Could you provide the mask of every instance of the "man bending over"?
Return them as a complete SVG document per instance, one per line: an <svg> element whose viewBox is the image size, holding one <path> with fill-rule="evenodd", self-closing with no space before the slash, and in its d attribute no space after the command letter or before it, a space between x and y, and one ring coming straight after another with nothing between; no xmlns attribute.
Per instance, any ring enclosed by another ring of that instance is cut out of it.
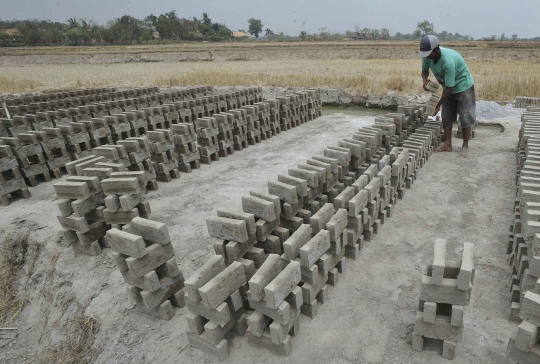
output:
<svg viewBox="0 0 540 364"><path fill-rule="evenodd" d="M461 122L463 137L463 145L459 157L468 157L468 143L470 135L470 128L475 125L476 119L476 108L474 82L473 78L462 56L456 51L448 48L440 47L438 39L432 35L427 35L421 40L419 56L422 57L422 75L424 90L429 91L426 87L430 80L428 79L430 70L436 78L439 84L443 85L443 94L435 109L434 116L438 114L442 105L442 121L446 139L444 145L438 148L436 152L452 152L452 129L453 123L457 121L458 114Z"/></svg>

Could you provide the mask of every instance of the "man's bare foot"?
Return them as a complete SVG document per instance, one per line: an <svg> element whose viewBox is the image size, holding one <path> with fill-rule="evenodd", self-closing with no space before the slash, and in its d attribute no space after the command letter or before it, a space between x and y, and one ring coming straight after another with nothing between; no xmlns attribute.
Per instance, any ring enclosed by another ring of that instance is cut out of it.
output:
<svg viewBox="0 0 540 364"><path fill-rule="evenodd" d="M462 148L458 156L460 157L467 158L468 158L469 152L469 151L468 147L462 147Z"/></svg>
<svg viewBox="0 0 540 364"><path fill-rule="evenodd" d="M452 152L452 146L447 146L446 143L435 150L435 153L446 152Z"/></svg>

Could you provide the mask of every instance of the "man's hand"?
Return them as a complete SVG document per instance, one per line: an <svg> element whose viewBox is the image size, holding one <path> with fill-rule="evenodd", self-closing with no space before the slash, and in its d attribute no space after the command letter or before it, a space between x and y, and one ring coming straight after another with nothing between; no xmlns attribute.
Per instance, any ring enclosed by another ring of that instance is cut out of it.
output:
<svg viewBox="0 0 540 364"><path fill-rule="evenodd" d="M430 92L428 88L427 90L427 84L432 81L428 80L430 79L425 79L423 85L423 89L428 92Z"/></svg>
<svg viewBox="0 0 540 364"><path fill-rule="evenodd" d="M436 106L433 116L436 117L439 112L441 108L441 106L439 105Z"/></svg>

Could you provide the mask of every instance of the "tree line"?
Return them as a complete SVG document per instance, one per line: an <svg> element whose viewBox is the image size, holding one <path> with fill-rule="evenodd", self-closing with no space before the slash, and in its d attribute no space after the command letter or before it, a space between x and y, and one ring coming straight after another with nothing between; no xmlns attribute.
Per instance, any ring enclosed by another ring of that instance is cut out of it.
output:
<svg viewBox="0 0 540 364"><path fill-rule="evenodd" d="M290 36L283 33L276 33L268 28L264 29L261 19L249 18L247 31L241 29L237 35L224 24L213 22L207 13L203 13L201 17L181 18L173 11L158 15L151 14L142 20L128 15L113 19L102 26L91 20L72 18L63 23L46 20L0 20L0 46L70 45L74 46L91 45L124 45L189 41L209 41L216 42L247 38L250 35L258 40L261 34L264 40L285 41L329 41L346 39L369 40L416 40L427 34L434 34L442 41L459 40L469 41L474 40L471 36L444 31L437 33L433 24L427 20L417 23L416 28L412 33L403 34L399 32L392 36L388 28L376 29L365 28L355 25L354 30L343 33L329 31L324 27L313 33L301 31L299 35ZM481 40L515 41L520 40L516 34L507 38L504 33L499 37L495 36L483 38ZM538 41L540 38L533 38L532 41Z"/></svg>
<svg viewBox="0 0 540 364"><path fill-rule="evenodd" d="M106 25L101 25L91 20L71 18L64 23L45 20L0 20L0 46L37 45L71 45L75 46L101 44L142 44L157 41L209 41L218 42L232 39L233 33L226 25L212 21L208 14L204 13L201 17L181 18L173 11L158 15L151 14L144 19L140 19L127 15L108 21Z"/></svg>

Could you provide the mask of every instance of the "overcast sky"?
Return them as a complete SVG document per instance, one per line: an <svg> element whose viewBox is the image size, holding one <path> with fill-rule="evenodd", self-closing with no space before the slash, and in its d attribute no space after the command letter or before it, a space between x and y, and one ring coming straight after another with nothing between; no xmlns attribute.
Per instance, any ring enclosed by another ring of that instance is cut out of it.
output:
<svg viewBox="0 0 540 364"><path fill-rule="evenodd" d="M444 31L470 35L476 38L493 35L499 36L504 32L508 36L515 33L524 38L539 36L538 17L540 13L540 0L534 0L387 0L272 0L268 1L224 0L49 0L0 0L0 19L21 19L36 18L64 22L71 17L91 19L104 25L107 20L127 14L142 19L151 13L158 15L175 9L179 17L199 17L203 12L207 12L213 21L223 23L233 30L248 29L247 19L254 17L262 20L265 29L268 27L276 33L283 32L290 35L298 35L303 29L309 33L317 32L320 28L325 27L332 32L343 32L347 30L353 30L355 25L365 28L389 28L392 35L396 32L407 33L414 31L416 23L424 19L428 19L435 24L435 32Z"/></svg>

